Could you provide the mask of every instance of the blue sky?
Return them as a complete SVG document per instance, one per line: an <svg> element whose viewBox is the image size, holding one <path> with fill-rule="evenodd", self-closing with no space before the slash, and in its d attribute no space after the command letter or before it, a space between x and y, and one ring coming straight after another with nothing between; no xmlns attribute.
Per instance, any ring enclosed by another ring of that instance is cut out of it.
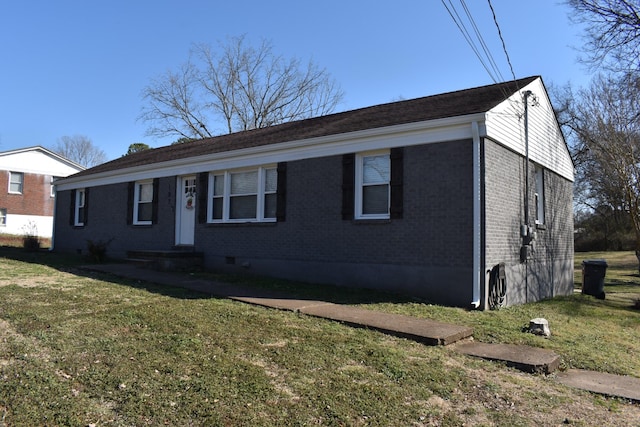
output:
<svg viewBox="0 0 640 427"><path fill-rule="evenodd" d="M145 136L146 124L137 120L142 106L141 91L152 79L184 62L193 43L209 43L214 45L230 36L246 34L247 40L256 45L264 38L272 41L275 53L312 61L331 73L346 94L339 111L494 83L466 42L440 0L325 0L318 2L279 0L262 1L148 0L29 0L11 1L0 1L0 151L38 145L52 147L62 135L86 135L112 159L122 156L131 143L143 142L153 147L169 144L177 138L158 139ZM569 22L569 8L557 0L492 0L516 78L541 74L546 84L584 86L591 78L577 60L582 43L580 28ZM504 78L512 79L487 0L465 0ZM462 12L459 0L452 2Z"/></svg>

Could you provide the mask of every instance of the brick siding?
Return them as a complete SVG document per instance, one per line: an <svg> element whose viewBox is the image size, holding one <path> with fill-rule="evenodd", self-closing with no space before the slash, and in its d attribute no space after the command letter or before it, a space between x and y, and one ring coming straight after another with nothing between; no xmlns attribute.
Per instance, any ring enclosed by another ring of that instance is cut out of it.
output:
<svg viewBox="0 0 640 427"><path fill-rule="evenodd" d="M529 302L558 295L566 295L573 291L573 226L572 183L549 170L545 170L545 203L546 225L536 230L536 238L533 242L528 260L523 263L520 259L520 249L522 245L520 234L520 226L524 224L525 172L525 158L487 139L484 144L485 174L485 271L489 271L496 264L505 262L507 277L507 291L506 300L508 305ZM535 219L535 164L529 163L529 201L530 223L533 224Z"/></svg>
<svg viewBox="0 0 640 427"><path fill-rule="evenodd" d="M24 173L23 188L22 194L13 194L8 192L10 171L0 171L0 208L6 208L8 215L22 215L53 216L55 198L51 196L51 176L38 174Z"/></svg>
<svg viewBox="0 0 640 427"><path fill-rule="evenodd" d="M473 280L473 152L471 140L404 147L403 216L399 219L372 221L345 220L342 216L342 155L287 162L286 220L278 223L216 224L197 223L195 233L195 250L205 253L205 266L209 268L269 275L310 282L378 288L409 294L444 304L468 306L472 301ZM573 253L571 183L548 171L545 176L546 229L539 231L529 260L525 265L519 261L520 240L519 229L523 221L524 163L522 157L490 141L484 141L484 229L486 271L499 262L507 264L508 287L507 303L513 304L569 292L572 282ZM87 239L112 240L108 254L117 257L132 249L170 249L175 242L175 176L159 180L159 222L151 226L127 225L127 183L90 188L87 224L83 227L70 227L71 191L59 193L56 223L56 249L84 251ZM531 205L533 219L533 190L536 184L531 178Z"/></svg>

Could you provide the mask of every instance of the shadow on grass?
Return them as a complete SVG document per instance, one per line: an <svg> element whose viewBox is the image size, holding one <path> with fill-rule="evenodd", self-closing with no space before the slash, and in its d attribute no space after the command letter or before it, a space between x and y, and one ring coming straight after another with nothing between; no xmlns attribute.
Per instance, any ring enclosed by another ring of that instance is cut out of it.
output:
<svg viewBox="0 0 640 427"><path fill-rule="evenodd" d="M340 304L413 303L428 303L428 301L410 296L362 288L352 288L329 285L312 284L265 277L232 275L209 272L160 273L156 271L136 268L139 278L134 278L109 272L109 261L102 264L104 271L98 268L88 269L83 267L96 263L82 255L46 251L28 252L21 248L16 247L0 246L0 257L45 266L76 275L132 287L175 298L186 299L238 297L274 298L308 300L316 300ZM114 261L111 265L117 265L122 261Z"/></svg>

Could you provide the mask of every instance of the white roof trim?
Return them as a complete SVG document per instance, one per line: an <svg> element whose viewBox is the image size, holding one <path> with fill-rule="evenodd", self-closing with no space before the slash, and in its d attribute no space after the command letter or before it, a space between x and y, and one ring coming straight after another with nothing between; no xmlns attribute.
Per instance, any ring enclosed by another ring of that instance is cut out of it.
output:
<svg viewBox="0 0 640 427"><path fill-rule="evenodd" d="M41 146L33 146L29 147L6 151L0 152L0 156L7 156L26 152L35 151L39 151L54 158L62 163L67 165L80 171L85 170L85 167L74 162L52 151Z"/></svg>
<svg viewBox="0 0 640 427"><path fill-rule="evenodd" d="M485 113L473 114L385 127L266 145L192 157L104 172L86 176L65 178L57 182L57 190L63 190L112 184L152 178L181 175L227 169L231 169L273 163L329 156L371 150L424 144L472 138L471 122L479 122L481 126L481 133L484 134L484 125Z"/></svg>

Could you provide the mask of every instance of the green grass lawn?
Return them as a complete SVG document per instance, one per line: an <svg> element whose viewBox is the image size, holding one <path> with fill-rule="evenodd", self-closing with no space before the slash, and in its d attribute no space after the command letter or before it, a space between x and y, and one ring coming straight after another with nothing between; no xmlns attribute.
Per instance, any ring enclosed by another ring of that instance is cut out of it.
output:
<svg viewBox="0 0 640 427"><path fill-rule="evenodd" d="M0 426L86 426L191 425L206 426L333 425L378 426L401 425L558 425L568 421L575 425L635 425L640 417L639 405L567 388L544 376L524 374L501 365L459 355L451 347L430 347L407 340L289 312L263 308L183 290L89 274L73 269L80 260L46 253L29 253L13 248L0 248ZM580 294L491 312L468 311L409 301L393 295L331 288L331 298L371 309L414 315L473 326L477 341L521 343L553 349L563 357L563 367L586 368L640 377L640 311L632 307L635 299L640 298L640 286L633 254L585 254L609 260L604 301ZM553 336L547 340L521 331L532 317L546 317L549 321ZM300 292L320 296L328 290L295 283ZM255 285L289 288L295 284L264 279ZM578 271L582 257L575 257Z"/></svg>

